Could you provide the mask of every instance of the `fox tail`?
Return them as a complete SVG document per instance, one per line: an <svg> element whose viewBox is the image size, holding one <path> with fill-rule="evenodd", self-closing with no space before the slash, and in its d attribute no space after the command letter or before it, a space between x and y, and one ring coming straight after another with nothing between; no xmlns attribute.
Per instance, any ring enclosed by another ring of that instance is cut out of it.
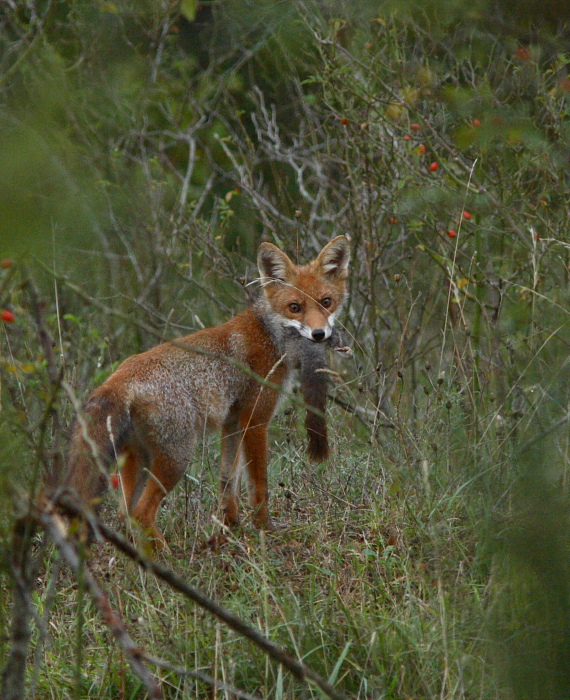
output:
<svg viewBox="0 0 570 700"><path fill-rule="evenodd" d="M73 429L67 463L68 469L64 485L85 503L89 503L102 494L107 486L109 468L113 465L124 450L133 429L131 416L123 404L112 397L96 395L90 398L84 408L83 414L77 417Z"/></svg>

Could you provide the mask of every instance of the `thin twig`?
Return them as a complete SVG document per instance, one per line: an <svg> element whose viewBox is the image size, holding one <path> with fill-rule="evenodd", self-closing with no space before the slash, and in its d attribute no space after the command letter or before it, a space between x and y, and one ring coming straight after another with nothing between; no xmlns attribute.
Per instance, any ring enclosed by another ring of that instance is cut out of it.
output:
<svg viewBox="0 0 570 700"><path fill-rule="evenodd" d="M183 667L175 666L164 660L150 656L145 654L144 657L147 662L158 667L171 672L176 675L194 678L213 687L224 691L230 695L243 700L262 700L261 696L254 696L218 680L207 674L201 671L193 670Z"/></svg>
<svg viewBox="0 0 570 700"><path fill-rule="evenodd" d="M370 430L375 425L381 427L392 429L396 427L395 423L391 421L377 421L374 425L374 419L378 412L358 405L352 405L337 396L329 394L328 398L345 411L352 414L361 421L364 426Z"/></svg>
<svg viewBox="0 0 570 700"><path fill-rule="evenodd" d="M44 303L40 300L39 293L30 275L24 282L24 286L27 291L31 301L32 314L37 328L40 344L43 350L47 366L49 380L52 390L39 426L40 430L40 439L38 443L38 455L46 470L46 481L50 486L55 484L63 462L59 447L59 442L61 435L61 427L59 414L56 407L56 403L61 386L63 374L63 366L59 366L53 351L54 344L45 320ZM49 419L51 419L54 437L49 454L44 454L44 438Z"/></svg>

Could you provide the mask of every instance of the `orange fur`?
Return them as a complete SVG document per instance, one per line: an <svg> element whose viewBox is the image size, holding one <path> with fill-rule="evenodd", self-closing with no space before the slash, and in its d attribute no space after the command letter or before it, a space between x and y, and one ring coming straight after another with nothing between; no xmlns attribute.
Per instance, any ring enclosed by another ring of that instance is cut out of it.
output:
<svg viewBox="0 0 570 700"><path fill-rule="evenodd" d="M69 454L69 487L87 503L105 488L105 470L120 457L121 479L125 507L159 544L166 544L154 521L161 502L179 481L192 454L193 446L208 428L222 431L220 503L227 525L237 524L240 471L244 466L250 481L250 498L257 527L272 528L268 505L267 470L268 440L267 431L279 398L279 390L263 385L239 367L243 366L280 387L291 372L300 367L303 376L304 359L290 355L313 355L319 341L331 337L334 314L341 308L346 292L346 275L349 257L348 240L341 235L328 244L314 262L297 268L282 251L268 243L261 245L258 258L264 293L254 305L221 326L203 330L129 358L93 394L85 406L85 420L75 424ZM315 405L324 406L323 383L315 373L316 394ZM326 428L323 418L325 446L313 451L313 456L327 457ZM286 342L285 329L303 339L296 344Z"/></svg>

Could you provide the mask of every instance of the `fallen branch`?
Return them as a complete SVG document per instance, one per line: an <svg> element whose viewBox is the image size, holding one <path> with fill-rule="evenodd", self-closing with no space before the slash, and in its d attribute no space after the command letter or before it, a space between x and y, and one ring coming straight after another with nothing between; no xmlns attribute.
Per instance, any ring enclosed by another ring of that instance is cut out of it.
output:
<svg viewBox="0 0 570 700"><path fill-rule="evenodd" d="M89 513L89 523L97 528L102 536L143 568L152 572L172 588L220 619L229 627L248 639L300 680L313 682L328 696L334 700L346 700L345 696L334 688L329 682L288 652L271 641L257 629L249 625L197 589L188 584L170 569L144 556L123 537L107 526L94 516ZM60 498L58 504L72 516L85 517L85 509L67 499Z"/></svg>
<svg viewBox="0 0 570 700"><path fill-rule="evenodd" d="M105 591L101 588L92 574L86 567L82 567L82 562L74 543L67 538L67 528L58 514L40 510L37 517L58 548L63 558L77 578L81 577L87 590L91 596L103 620L115 638L130 664L133 671L145 686L151 700L162 700L163 694L159 684L142 662L143 655L128 633L120 616L113 611Z"/></svg>

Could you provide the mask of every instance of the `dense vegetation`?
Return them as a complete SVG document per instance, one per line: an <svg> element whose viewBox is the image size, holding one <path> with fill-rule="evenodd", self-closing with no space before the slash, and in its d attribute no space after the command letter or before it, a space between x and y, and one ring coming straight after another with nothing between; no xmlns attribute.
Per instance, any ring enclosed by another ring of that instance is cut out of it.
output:
<svg viewBox="0 0 570 700"><path fill-rule="evenodd" d="M168 338L226 320L255 294L255 252L261 239L275 242L299 262L309 259L334 235L348 234L352 239L351 300L342 321L356 356L336 368L328 418L335 454L324 467L306 462L299 407L290 406L274 425L271 464L272 510L289 528L264 536L248 525L223 537L215 520L219 454L215 438L195 455L184 484L168 500L159 520L174 553L163 561L354 698L564 698L570 696L569 434L570 130L570 32L565 1L329 2L322 0L123 1L7 0L0 10L0 564L0 659L8 658L19 617L11 602L23 600L32 617L27 678L29 698L138 698L146 695L87 594L82 578L71 573L44 530L22 532L20 525L44 478L58 476L70 424L85 397L128 356ZM96 545L82 562L102 583L142 651L167 663L152 666L168 698L235 697L174 669L183 665L251 695L281 699L316 695L248 642L138 569L109 545ZM19 555L32 540L26 594ZM111 495L103 515L114 524L117 511Z"/></svg>

